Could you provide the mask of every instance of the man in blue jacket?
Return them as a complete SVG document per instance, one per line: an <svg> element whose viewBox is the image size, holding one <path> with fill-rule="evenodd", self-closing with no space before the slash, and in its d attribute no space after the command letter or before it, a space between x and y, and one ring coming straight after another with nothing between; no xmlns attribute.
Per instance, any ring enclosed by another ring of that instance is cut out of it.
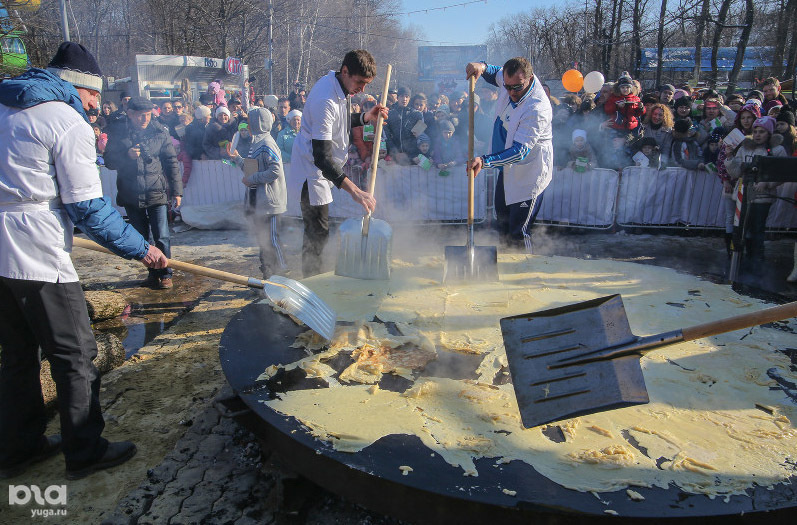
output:
<svg viewBox="0 0 797 525"><path fill-rule="evenodd" d="M466 67L466 78L474 76L502 89L495 106L491 154L478 157L469 161L476 175L484 167L496 167L499 171L495 192L495 207L497 218L497 227L501 243L509 247L524 247L528 252L532 251L531 229L541 205L544 191L552 179L553 163L552 128L552 110L550 102L539 80L533 73L531 64L523 57L516 57L509 60L501 67L480 62L469 63Z"/></svg>
<svg viewBox="0 0 797 525"><path fill-rule="evenodd" d="M10 478L23 473L30 464L41 461L63 449L67 479L77 479L127 461L136 453L136 446L129 441L110 443L101 436L104 426L99 400L100 378L91 360L98 354L81 286L70 258L73 227L77 226L90 238L124 258L137 259L150 268L166 268L168 259L125 222L103 195L95 160L94 136L85 112L97 106L103 78L95 60L82 45L65 41L46 70L31 69L19 77L0 83L0 313L0 479ZM41 351L48 357L58 396L62 436L45 437L46 417L39 378Z"/></svg>

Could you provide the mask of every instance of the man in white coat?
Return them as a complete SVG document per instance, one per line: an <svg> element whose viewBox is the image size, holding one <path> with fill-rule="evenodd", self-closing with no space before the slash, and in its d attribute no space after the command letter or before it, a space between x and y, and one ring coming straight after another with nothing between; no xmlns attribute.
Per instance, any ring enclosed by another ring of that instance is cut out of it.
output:
<svg viewBox="0 0 797 525"><path fill-rule="evenodd" d="M347 159L350 140L351 128L371 122L376 123L380 111L386 119L389 110L379 104L366 113L351 113L351 95L362 92L365 86L371 82L376 74L376 64L371 54L363 49L346 53L339 72L332 71L317 81L310 91L304 106L300 131L294 142L291 156L293 175L306 178L301 191L301 207L304 226L302 253L302 267L304 278L321 272L321 254L329 237L328 206L333 200L331 190L333 186L348 192L354 201L362 205L366 212L373 212L376 203L373 196L357 187L342 171Z"/></svg>
<svg viewBox="0 0 797 525"><path fill-rule="evenodd" d="M95 138L85 111L96 108L103 81L98 64L85 47L76 43L63 42L46 70L32 68L21 75L0 83L0 382L0 480L19 476L32 464L44 460L63 448L67 479L74 480L127 461L137 452L134 444L128 441L110 442L102 436L104 422L100 400L100 377L92 361L98 353L83 292L70 256L75 225L95 241L122 257L139 260L150 268L163 269L169 260L126 222L103 194L96 163ZM47 418L40 383L40 354L47 356L57 391L61 435L45 436Z"/></svg>
<svg viewBox="0 0 797 525"><path fill-rule="evenodd" d="M500 242L509 247L524 245L529 253L532 249L530 229L539 211L545 189L551 181L553 168L552 123L552 108L541 82L533 74L531 64L523 57L516 57L509 60L501 67L480 62L469 63L466 67L466 77L481 77L489 83L502 88L495 106L495 120L493 130L491 153L469 160L475 175L484 167L496 167L499 171L495 194L495 205Z"/></svg>

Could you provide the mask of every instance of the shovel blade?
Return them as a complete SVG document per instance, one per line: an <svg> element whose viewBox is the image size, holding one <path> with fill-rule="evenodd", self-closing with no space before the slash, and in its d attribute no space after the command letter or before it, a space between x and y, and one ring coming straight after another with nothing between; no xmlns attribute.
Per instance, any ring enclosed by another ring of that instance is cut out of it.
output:
<svg viewBox="0 0 797 525"><path fill-rule="evenodd" d="M363 234L363 222L366 218L346 219L340 226L340 243L335 271L336 275L369 280L386 280L390 278L390 264L392 248L392 228L388 223L382 220L371 218L367 236Z"/></svg>
<svg viewBox="0 0 797 525"><path fill-rule="evenodd" d="M332 340L334 333L336 321L336 314L321 298L300 282L284 277L275 275L263 282L263 290L266 297L275 305L298 319L327 340Z"/></svg>
<svg viewBox="0 0 797 525"><path fill-rule="evenodd" d="M443 282L465 280L499 281L497 261L497 248L493 246L474 246L472 253L467 246L445 246L445 261Z"/></svg>
<svg viewBox="0 0 797 525"><path fill-rule="evenodd" d="M602 361L551 369L549 366L585 353L634 342L638 339L631 332L620 295L615 295L534 313L504 318L500 322L508 362L523 426L529 428L568 418L649 402L638 355L634 355Z"/></svg>

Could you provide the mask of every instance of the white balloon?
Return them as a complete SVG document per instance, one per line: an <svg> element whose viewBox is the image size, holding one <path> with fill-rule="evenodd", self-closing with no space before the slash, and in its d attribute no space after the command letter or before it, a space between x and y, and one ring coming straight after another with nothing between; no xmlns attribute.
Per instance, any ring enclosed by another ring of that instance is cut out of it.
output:
<svg viewBox="0 0 797 525"><path fill-rule="evenodd" d="M593 71L584 76L583 89L588 93L597 93L602 87L605 82L603 74L598 71Z"/></svg>

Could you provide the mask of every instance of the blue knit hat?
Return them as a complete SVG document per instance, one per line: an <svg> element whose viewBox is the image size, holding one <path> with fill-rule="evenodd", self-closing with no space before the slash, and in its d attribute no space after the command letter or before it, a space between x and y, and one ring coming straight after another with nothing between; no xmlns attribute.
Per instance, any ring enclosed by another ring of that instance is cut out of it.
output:
<svg viewBox="0 0 797 525"><path fill-rule="evenodd" d="M431 141L429 136L424 133L421 133L417 138L417 145L419 146L422 144L431 144Z"/></svg>
<svg viewBox="0 0 797 525"><path fill-rule="evenodd" d="M72 42L63 42L59 47L55 55L48 65L47 70L62 79L78 87L90 89L96 91L102 91L103 85L102 73L95 59L83 45Z"/></svg>

